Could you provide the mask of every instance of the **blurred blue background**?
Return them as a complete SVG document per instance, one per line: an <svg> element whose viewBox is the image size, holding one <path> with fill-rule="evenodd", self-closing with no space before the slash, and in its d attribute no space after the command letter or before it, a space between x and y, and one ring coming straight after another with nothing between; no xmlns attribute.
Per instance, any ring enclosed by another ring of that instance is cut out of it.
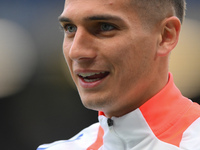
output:
<svg viewBox="0 0 200 150"><path fill-rule="evenodd" d="M55 141L55 140L68 139L85 127L97 121L97 112L85 109L82 105L78 94L72 82L68 72L62 52L62 46L63 34L59 28L58 17L62 12L64 5L64 0L60 1L46 0L0 0L0 116L1 120L0 127L0 144L2 150L32 150L36 149L38 145ZM187 17L186 22L183 28L188 32L183 32L180 45L171 60L170 69L174 75L175 81L183 93L194 101L200 102L200 64L199 60L200 52L199 38L200 26L200 0L188 0L187 5ZM190 48L184 49L188 46Z"/></svg>

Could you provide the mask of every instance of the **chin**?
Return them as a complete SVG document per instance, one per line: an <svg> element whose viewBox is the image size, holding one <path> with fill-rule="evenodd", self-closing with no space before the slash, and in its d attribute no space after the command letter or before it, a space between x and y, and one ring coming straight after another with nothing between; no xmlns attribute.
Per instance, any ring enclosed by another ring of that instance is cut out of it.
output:
<svg viewBox="0 0 200 150"><path fill-rule="evenodd" d="M98 99L97 98L93 99L89 98L91 99L82 99L82 102L84 106L85 107L92 110L98 111L103 110L101 109L108 105L106 100Z"/></svg>

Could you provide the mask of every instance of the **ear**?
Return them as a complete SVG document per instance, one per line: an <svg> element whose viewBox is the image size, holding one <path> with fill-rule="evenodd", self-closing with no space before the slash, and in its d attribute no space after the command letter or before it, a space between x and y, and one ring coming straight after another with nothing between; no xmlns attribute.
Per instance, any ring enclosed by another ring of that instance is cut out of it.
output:
<svg viewBox="0 0 200 150"><path fill-rule="evenodd" d="M157 55L160 56L165 56L169 54L174 48L177 44L178 42L179 36L181 25L180 21L177 17L173 16L174 17L165 18L167 19L163 20L160 27L161 27L160 37L159 42L159 47L157 51Z"/></svg>

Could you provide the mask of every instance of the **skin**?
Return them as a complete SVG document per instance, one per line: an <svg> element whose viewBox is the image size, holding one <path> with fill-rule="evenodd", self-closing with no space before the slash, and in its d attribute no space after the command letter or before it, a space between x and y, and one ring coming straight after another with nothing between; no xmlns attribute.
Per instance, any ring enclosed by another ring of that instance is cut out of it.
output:
<svg viewBox="0 0 200 150"><path fill-rule="evenodd" d="M136 109L161 90L166 84L168 80L168 59L170 51L177 45L180 28L180 22L177 17L171 16L156 24L150 28L143 28L141 19L134 10L134 6L131 6L129 0L124 0L123 2L120 0L66 0L64 10L59 19L61 24L65 30L65 34L63 44L63 52L73 79L76 85L83 104L87 108L99 111L103 111L108 118L114 116L119 117ZM89 83L82 81L78 75L82 73L91 73L94 72L108 72L109 74L101 80Z"/></svg>

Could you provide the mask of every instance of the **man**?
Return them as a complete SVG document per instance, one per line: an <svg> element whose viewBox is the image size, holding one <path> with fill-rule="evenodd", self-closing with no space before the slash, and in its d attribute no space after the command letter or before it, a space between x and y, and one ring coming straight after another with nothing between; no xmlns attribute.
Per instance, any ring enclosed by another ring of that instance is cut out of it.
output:
<svg viewBox="0 0 200 150"><path fill-rule="evenodd" d="M71 139L64 141L60 141L40 146L38 150L44 149L49 150L132 150L200 150L200 106L182 96L180 92L174 84L172 74L168 72L168 67L170 52L177 44L182 21L185 13L185 0L66 0L64 10L59 19L65 31L65 35L63 45L63 51L73 79L76 85L83 104L86 108L99 111L99 123L94 124L83 130Z"/></svg>

